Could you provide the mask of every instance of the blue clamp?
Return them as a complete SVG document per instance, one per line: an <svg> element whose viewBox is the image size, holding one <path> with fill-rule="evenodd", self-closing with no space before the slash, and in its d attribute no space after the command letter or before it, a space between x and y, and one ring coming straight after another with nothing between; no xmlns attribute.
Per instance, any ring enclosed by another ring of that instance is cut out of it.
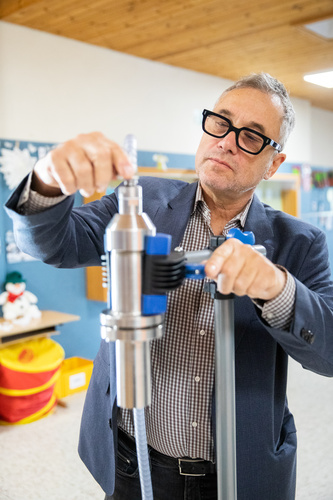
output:
<svg viewBox="0 0 333 500"><path fill-rule="evenodd" d="M158 233L155 235L145 235L145 251L146 255L151 256L165 256L169 255L171 247L171 235L166 234L162 233ZM167 306L167 296L164 294L147 294L143 293L141 297L141 307L143 315L151 315L162 314L166 312Z"/></svg>
<svg viewBox="0 0 333 500"><path fill-rule="evenodd" d="M228 232L226 236L226 239L236 238L245 244L254 245L255 243L255 237L253 232L249 231L242 232L239 228L233 228L228 231Z"/></svg>
<svg viewBox="0 0 333 500"><path fill-rule="evenodd" d="M199 280L204 279L206 275L204 270L205 266L204 264L186 264L185 267L185 278Z"/></svg>
<svg viewBox="0 0 333 500"><path fill-rule="evenodd" d="M157 233L154 236L150 235L145 235L145 253L148 255L169 255L171 248L171 242L172 238L171 235L163 233Z"/></svg>

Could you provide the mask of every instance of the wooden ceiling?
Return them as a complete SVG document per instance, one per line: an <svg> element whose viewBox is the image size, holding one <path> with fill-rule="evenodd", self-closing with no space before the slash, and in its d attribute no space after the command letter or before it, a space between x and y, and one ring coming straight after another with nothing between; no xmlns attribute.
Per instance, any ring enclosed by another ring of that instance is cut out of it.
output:
<svg viewBox="0 0 333 500"><path fill-rule="evenodd" d="M310 100L313 106L333 111L333 89L325 89L303 81L303 74L333 69L333 42L312 34L302 28L302 24L333 17L333 0L94 0L0 0L0 19L12 23L70 38L156 61L233 80L251 72L266 71L283 81L292 95Z"/></svg>

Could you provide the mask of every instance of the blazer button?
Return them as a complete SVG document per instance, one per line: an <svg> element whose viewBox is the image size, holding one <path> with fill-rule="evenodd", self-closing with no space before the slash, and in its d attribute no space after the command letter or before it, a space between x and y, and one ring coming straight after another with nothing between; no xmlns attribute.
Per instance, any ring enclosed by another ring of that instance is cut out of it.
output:
<svg viewBox="0 0 333 500"><path fill-rule="evenodd" d="M312 345L315 339L315 335L313 334L311 330L308 330L304 328L301 331L301 336L305 341L311 345Z"/></svg>

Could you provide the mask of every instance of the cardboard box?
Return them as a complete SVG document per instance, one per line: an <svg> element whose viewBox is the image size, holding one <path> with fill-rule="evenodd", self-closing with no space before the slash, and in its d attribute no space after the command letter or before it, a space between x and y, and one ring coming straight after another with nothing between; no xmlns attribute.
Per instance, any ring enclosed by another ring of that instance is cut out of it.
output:
<svg viewBox="0 0 333 500"><path fill-rule="evenodd" d="M62 363L59 378L55 386L55 393L58 399L60 399L67 396L87 389L88 387L92 372L93 366L93 361L83 358L74 357L65 359Z"/></svg>

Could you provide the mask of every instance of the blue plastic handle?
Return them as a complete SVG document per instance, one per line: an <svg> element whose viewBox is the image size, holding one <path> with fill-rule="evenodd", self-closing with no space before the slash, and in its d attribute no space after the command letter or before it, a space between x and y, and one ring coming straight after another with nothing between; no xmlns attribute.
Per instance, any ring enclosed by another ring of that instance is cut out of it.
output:
<svg viewBox="0 0 333 500"><path fill-rule="evenodd" d="M233 228L229 230L227 236L226 234L226 239L235 238L239 240L245 244L254 245L255 243L255 237L253 232L249 231L242 232L239 228Z"/></svg>
<svg viewBox="0 0 333 500"><path fill-rule="evenodd" d="M205 266L204 264L186 264L185 267L185 278L198 280L203 279L206 277L205 272L204 270Z"/></svg>

